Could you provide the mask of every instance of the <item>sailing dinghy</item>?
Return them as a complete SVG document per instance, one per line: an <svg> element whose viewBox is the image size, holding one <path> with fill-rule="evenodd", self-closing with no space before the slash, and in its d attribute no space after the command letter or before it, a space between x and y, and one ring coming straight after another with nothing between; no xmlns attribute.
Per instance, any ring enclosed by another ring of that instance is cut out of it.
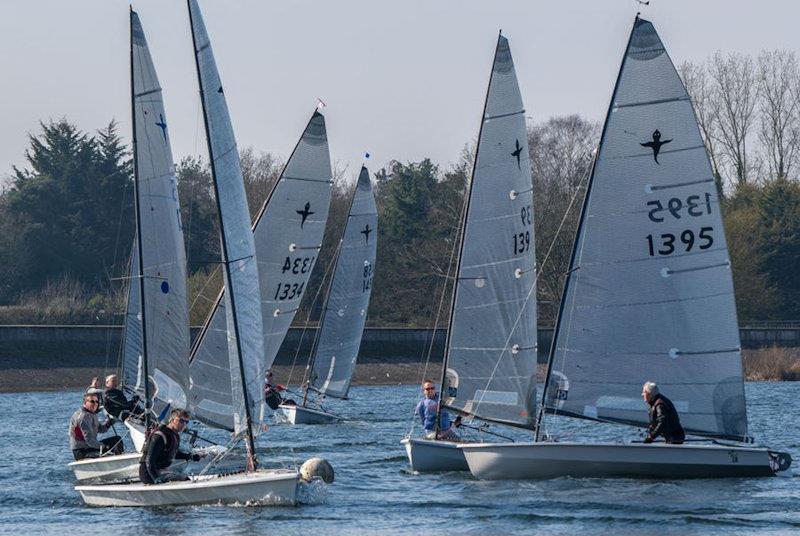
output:
<svg viewBox="0 0 800 536"><path fill-rule="evenodd" d="M144 423L130 418L125 421L135 448L135 452L91 458L69 463L78 481L100 481L137 479L140 454L144 440L144 433L154 410L158 415L166 406L187 407L188 354L190 343L186 286L186 262L177 186L161 89L138 15L131 10L130 17L131 47L131 89L136 220L137 227L132 252L122 360L122 384L125 389L138 394L145 403Z"/></svg>
<svg viewBox="0 0 800 536"><path fill-rule="evenodd" d="M316 335L309 367L311 376L305 386L302 405L281 404L276 412L276 416L291 424L328 424L342 419L322 409L318 399L313 401L308 398L311 390L320 397L330 396L346 400L356 364L369 304L377 250L377 211L368 169L363 165L352 197L349 213L337 252L332 278L323 309L322 319Z"/></svg>
<svg viewBox="0 0 800 536"><path fill-rule="evenodd" d="M315 110L279 178L263 205L253 224L253 232L258 259L260 283L260 303L264 335L263 370L270 369L299 307L321 249L330 203L333 182L325 117ZM231 389L225 356L227 352L227 334L223 301L223 290L196 343L190 359L190 374L193 380L190 394L195 413L193 417L212 427L232 430Z"/></svg>
<svg viewBox="0 0 800 536"><path fill-rule="evenodd" d="M508 41L499 35L481 125L472 177L467 194L454 295L446 344L441 393L443 406L482 421L531 429L535 423L537 340L536 313L536 284L532 186L524 109ZM408 437L403 440L412 469L419 472L468 470L467 464L456 442Z"/></svg>
<svg viewBox="0 0 800 536"><path fill-rule="evenodd" d="M222 261L225 288L224 305L228 346L226 354L231 396L230 405L234 436L245 440L247 463L244 472L229 474L201 474L184 481L148 485L140 483L121 485L77 486L85 501L93 505L136 506L153 506L187 504L296 504L300 472L295 469L264 469L258 467L255 439L264 402L263 381L263 353L264 343L259 292L258 264L238 153L225 99L210 43L196 0L187 0L213 179L220 218Z"/></svg>
<svg viewBox="0 0 800 536"><path fill-rule="evenodd" d="M555 442L546 440L541 424L537 427L534 443L472 444L461 446L472 474L482 479L528 479L562 477L706 478L768 476L787 472L792 461L789 455L749 445L746 406L731 269L714 178L688 94L651 22L636 17L619 73L587 191L560 308L540 412L540 424L545 411L571 417L647 428L647 408L638 396L645 381L655 381L676 406L686 433L710 439L707 443L671 444Z"/></svg>

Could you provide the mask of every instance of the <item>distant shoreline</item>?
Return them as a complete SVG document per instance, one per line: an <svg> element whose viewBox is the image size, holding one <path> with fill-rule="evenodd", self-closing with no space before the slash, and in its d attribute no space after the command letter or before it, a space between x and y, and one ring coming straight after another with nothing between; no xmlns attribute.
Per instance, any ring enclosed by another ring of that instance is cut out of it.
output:
<svg viewBox="0 0 800 536"><path fill-rule="evenodd" d="M118 371L110 368L94 367L27 368L23 367L3 369L0 373L0 393L38 392L83 389L87 387L93 376L101 377ZM742 351L746 381L800 381L800 348L768 348L764 349ZM429 364L423 375L423 366L419 363L408 362L398 363L384 363L366 362L357 364L352 385L415 385L425 378L429 378L438 383L441 377L441 364ZM299 385L302 381L305 368L305 364L298 366L280 365L272 367L278 382L295 386ZM544 365L539 364L539 380L543 381Z"/></svg>

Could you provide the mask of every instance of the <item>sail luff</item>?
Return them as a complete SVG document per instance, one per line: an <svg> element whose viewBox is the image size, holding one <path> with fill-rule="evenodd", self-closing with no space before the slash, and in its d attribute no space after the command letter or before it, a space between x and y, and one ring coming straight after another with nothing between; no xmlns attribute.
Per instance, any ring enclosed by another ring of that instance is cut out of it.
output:
<svg viewBox="0 0 800 536"><path fill-rule="evenodd" d="M332 177L324 116L316 110L310 118L289 159L254 221L252 228L259 268L259 290L263 333L262 370L270 367L283 341L305 291L321 245L330 202ZM227 344L225 333L224 289L220 294L193 349L190 368L193 380L192 399L195 414L199 420L217 428L232 429L230 386L223 385L223 374L228 374L228 366L219 359Z"/></svg>
<svg viewBox="0 0 800 536"><path fill-rule="evenodd" d="M201 96L209 157L220 220L220 235L226 294L226 313L229 330L229 354L231 366L231 391L235 407L234 424L239 417L243 422L239 423L244 432L249 470L255 470L257 463L255 448L253 413L256 405L260 406L263 401L263 393L260 383L262 376L260 352L263 342L261 327L261 311L257 304L258 270L255 249L241 170L229 115L212 50L196 0L187 0L195 59ZM204 42L198 43L198 34ZM231 270L235 263L236 271Z"/></svg>
<svg viewBox="0 0 800 536"><path fill-rule="evenodd" d="M557 340L561 329L562 315L567 296L567 290L570 284L571 276L576 268L575 265L580 235L584 226L585 215L592 186L599 152L606 134L610 113L614 103L616 94L632 37L632 31L628 39L615 83L607 109L606 116L598 145L594 157L581 208L578 224L575 231L571 251L569 267L566 273L566 278L560 299L552 341L549 351L539 410L537 414L537 420L534 432L534 441L539 441L541 428L545 412L548 387L550 381ZM634 22L634 26L639 18L638 13Z"/></svg>
<svg viewBox="0 0 800 536"><path fill-rule="evenodd" d="M149 408L160 414L168 407L187 407L189 330L186 291L186 261L176 179L161 88L138 15L131 10L131 97L133 117L135 188L137 219L135 250L136 269L134 273L138 287L138 295L129 295L129 299L139 299L139 318L129 318L129 325L136 330L136 321L140 322L142 378L141 390L146 390ZM125 344L129 350L133 344Z"/></svg>
<svg viewBox="0 0 800 536"><path fill-rule="evenodd" d="M449 323L445 342L439 393L440 393L440 402L437 412L435 430L437 437L441 429L441 413L444 408L444 393L452 332L452 326L455 308L457 290L465 240L466 223L472 198L472 193L480 146L480 142L476 146L476 152L473 162L472 171L466 193L466 200L459 227L460 233L459 249L456 264L448 319ZM494 75L494 69L492 69L487 85L478 136L479 142L482 136L492 80ZM496 58L502 31L499 31L494 57Z"/></svg>
<svg viewBox="0 0 800 536"><path fill-rule="evenodd" d="M141 353L142 344L141 337L140 302L139 297L140 293L139 282L140 277L138 260L139 254L138 240L135 236L131 250L127 284L128 290L126 298L126 309L123 338L122 379L123 386L133 391L143 390L142 380L144 376L141 368L142 364Z"/></svg>
<svg viewBox="0 0 800 536"><path fill-rule="evenodd" d="M535 418L536 316L534 210L525 113L508 40L500 34L497 42L482 120L474 167L467 197L443 372L442 405L487 421L513 423L530 429Z"/></svg>
<svg viewBox="0 0 800 536"><path fill-rule="evenodd" d="M647 412L638 395L643 381L655 381L677 407L684 428L710 437L747 437L747 419L739 341L729 257L713 174L689 95L651 22L636 18L621 66L585 201L558 324L546 394L548 409L609 421L647 424Z"/></svg>
<svg viewBox="0 0 800 536"><path fill-rule="evenodd" d="M378 223L376 206L368 169L362 166L351 200L347 219L341 237L334 262L332 274L313 351L308 386L322 395L343 398L347 397L353 373L355 368L370 300L376 260Z"/></svg>
<svg viewBox="0 0 800 536"><path fill-rule="evenodd" d="M150 428L152 402L150 390L148 358L148 353L145 296L145 283L143 261L142 241L137 239L136 244L137 250L137 276L138 282L141 330L140 335L142 344L141 351L141 364L143 383L144 405L144 419L145 429ZM137 120L135 90L134 65L134 26L136 13L131 8L129 21L130 35L130 85L132 128L132 151L134 155L133 162L134 188L134 200L135 218L137 231L135 236L142 237L142 224L141 219L139 165L137 157L138 151L137 130L136 126Z"/></svg>

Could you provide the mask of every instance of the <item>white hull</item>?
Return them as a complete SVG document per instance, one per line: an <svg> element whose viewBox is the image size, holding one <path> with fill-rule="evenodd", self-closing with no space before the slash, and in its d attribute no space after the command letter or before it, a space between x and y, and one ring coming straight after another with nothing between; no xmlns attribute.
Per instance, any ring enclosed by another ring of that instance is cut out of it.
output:
<svg viewBox="0 0 800 536"><path fill-rule="evenodd" d="M406 438L401 441L405 446L411 469L417 472L469 471L463 452L459 447L460 443L436 440L430 440L418 438Z"/></svg>
<svg viewBox="0 0 800 536"><path fill-rule="evenodd" d="M489 480L526 479L543 479L567 476L577 477L624 478L662 478L667 479L774 476L775 472L770 463L770 455L766 448L700 444L669 445L664 443L650 444L633 444L611 443L600 444L541 442L537 443L489 443L460 445L472 473L477 478Z"/></svg>
<svg viewBox="0 0 800 536"><path fill-rule="evenodd" d="M116 455L111 455L98 458L88 458L83 460L71 462L69 466L73 471L78 482L93 481L114 481L138 479L139 460L141 455L135 452Z"/></svg>
<svg viewBox="0 0 800 536"><path fill-rule="evenodd" d="M73 471L78 482L112 482L138 479L139 460L145 437L143 427L126 419L125 425L128 429L136 452L105 456L98 458L90 458L70 463L69 466Z"/></svg>
<svg viewBox="0 0 800 536"><path fill-rule="evenodd" d="M298 424L328 424L343 420L339 417L322 411L295 405L287 405L281 404L275 412L276 419L280 422L297 425Z"/></svg>
<svg viewBox="0 0 800 536"><path fill-rule="evenodd" d="M86 504L98 506L156 506L197 504L280 505L295 505L297 501L297 487L300 476L296 470L259 470L253 473L240 473L222 476L212 475L196 476L187 481L150 485L140 483L95 485L79 485L74 488L80 492Z"/></svg>

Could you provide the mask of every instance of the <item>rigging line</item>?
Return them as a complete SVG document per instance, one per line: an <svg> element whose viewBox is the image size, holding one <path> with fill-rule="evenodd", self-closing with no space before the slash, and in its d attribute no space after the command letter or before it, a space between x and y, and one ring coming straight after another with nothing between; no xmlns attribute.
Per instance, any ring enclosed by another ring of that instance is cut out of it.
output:
<svg viewBox="0 0 800 536"><path fill-rule="evenodd" d="M338 252L342 242L340 242L337 246L331 259L326 267L321 283L316 292L309 307L308 313L305 321L303 325L300 337L293 359L286 385L290 384L301 348L303 339L308 328L313 311L322 290L325 286L325 282L330 271L335 262L336 255ZM301 381L301 389L302 387L302 383L305 379L305 369ZM310 281L310 275L308 281Z"/></svg>
<svg viewBox="0 0 800 536"><path fill-rule="evenodd" d="M424 362L420 358L420 365L418 368L418 374L420 377L420 383L426 378L436 334L446 295L447 283L451 278L453 281L453 293L457 282L457 274L451 274L453 267L457 248L460 242L459 236L463 231L463 227L459 226L455 228L455 234L447 268L446 275L442 280L442 288L439 302L434 320L430 343L427 348L427 351ZM466 184L462 202L459 221L463 221L463 213L466 209L468 195ZM409 433L409 437L413 431L416 420L416 408L411 412L411 423ZM440 403L441 401L442 393L440 393Z"/></svg>
<svg viewBox="0 0 800 536"><path fill-rule="evenodd" d="M476 409L479 408L489 389L490 384L504 355L508 349L509 342L527 306L527 304L538 285L538 280L546 265L554 248L556 242L565 224L584 182L588 178L587 174L581 181L576 188L548 249L547 253L542 261L540 269L535 272L535 277L532 285L527 295L504 344L504 347L495 363L494 367L487 381L480 398L475 406ZM538 357L534 374L535 379L538 374Z"/></svg>

